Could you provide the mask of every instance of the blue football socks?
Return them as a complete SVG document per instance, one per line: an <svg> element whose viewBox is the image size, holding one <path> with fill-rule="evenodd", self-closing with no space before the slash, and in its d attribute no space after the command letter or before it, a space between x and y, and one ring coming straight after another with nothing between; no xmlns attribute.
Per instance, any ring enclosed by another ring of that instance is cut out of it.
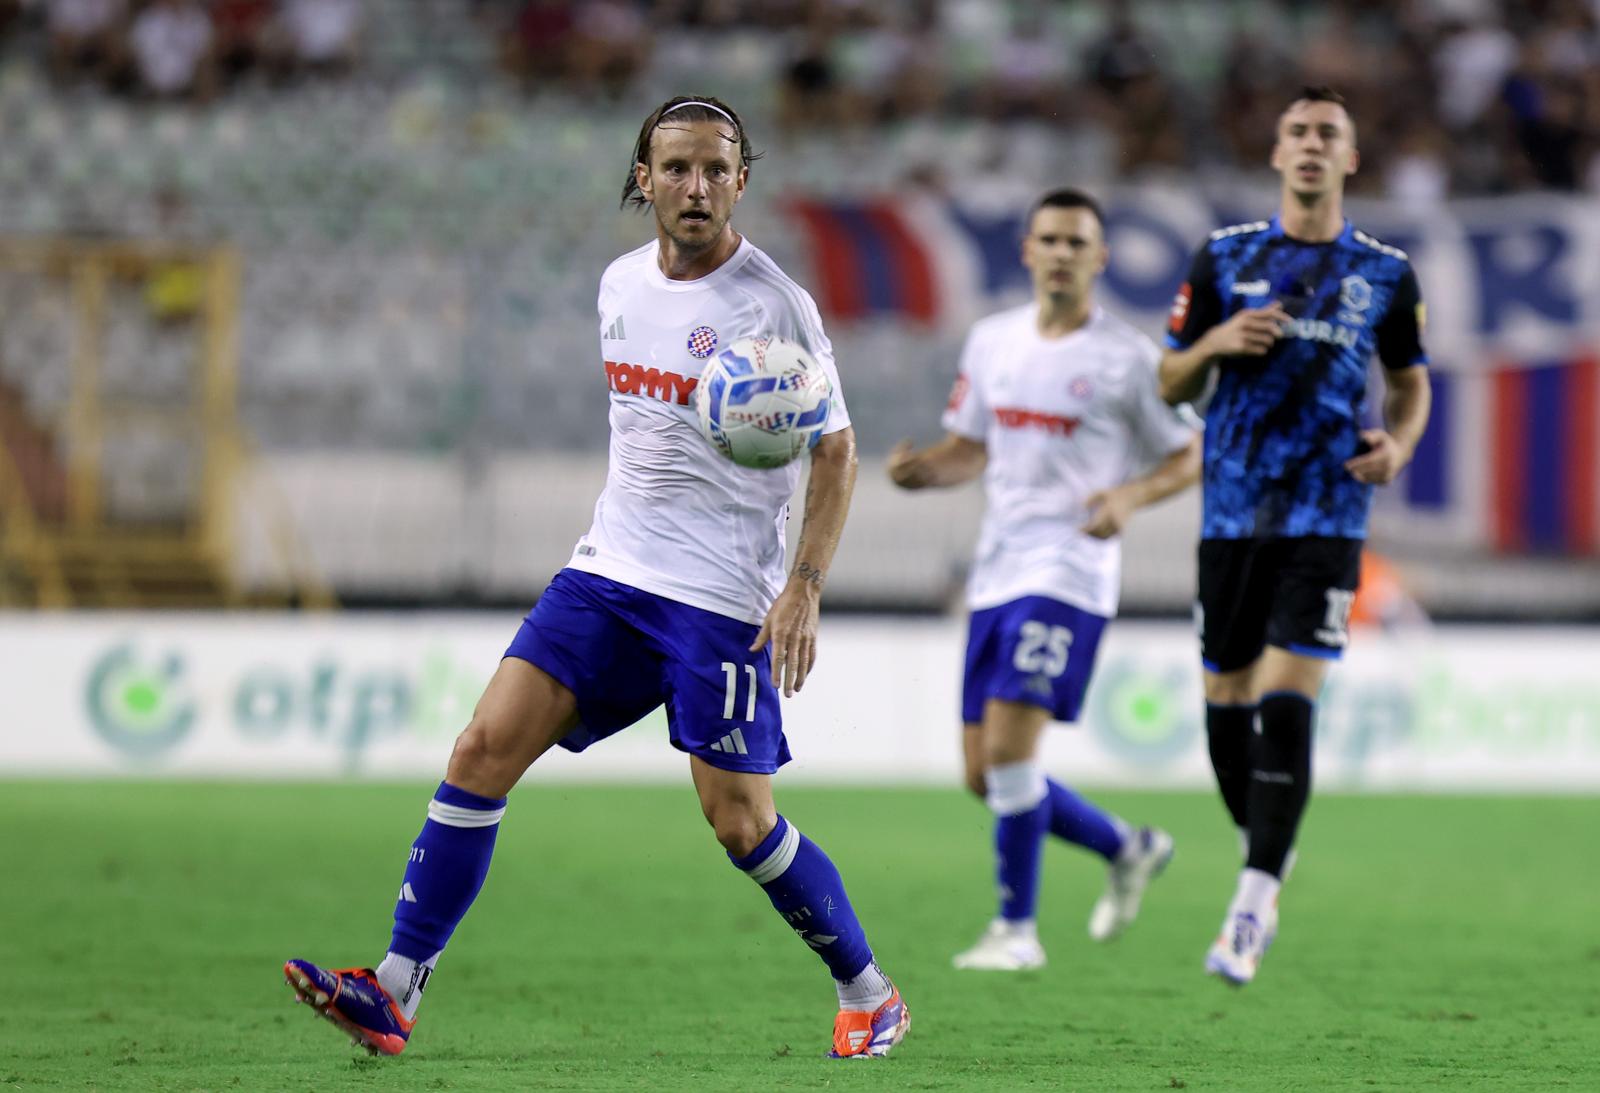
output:
<svg viewBox="0 0 1600 1093"><path fill-rule="evenodd" d="M1126 841L1128 827L1125 822L1105 812L1064 785L1047 779L1048 824L1050 833L1064 840L1091 850L1110 862L1119 855Z"/></svg>
<svg viewBox="0 0 1600 1093"><path fill-rule="evenodd" d="M840 874L825 853L780 815L774 828L754 851L742 858L729 855L731 861L764 889L773 905L793 929L822 958L836 981L850 982L863 974L873 962L870 946L848 898Z"/></svg>
<svg viewBox="0 0 1600 1093"><path fill-rule="evenodd" d="M1043 839L1052 818L1044 773L1036 762L1025 761L992 766L987 773L987 803L996 816L995 843L997 858L997 878L1000 895L1000 917L1010 922L1032 921L1035 914Z"/></svg>
<svg viewBox="0 0 1600 1093"><path fill-rule="evenodd" d="M485 882L506 798L491 799L442 783L428 805L428 817L411 851L394 914L394 926L388 956L378 970L379 982L411 1017L431 969Z"/></svg>

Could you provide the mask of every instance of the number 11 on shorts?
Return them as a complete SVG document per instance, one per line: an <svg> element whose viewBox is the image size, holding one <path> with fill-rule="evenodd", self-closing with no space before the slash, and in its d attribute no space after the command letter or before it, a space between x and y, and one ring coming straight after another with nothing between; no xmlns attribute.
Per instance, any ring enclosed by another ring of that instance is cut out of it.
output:
<svg viewBox="0 0 1600 1093"><path fill-rule="evenodd" d="M723 717L727 719L734 719L740 666L732 662L722 662L721 666L726 678L726 692ZM753 722L756 708L757 694L757 671L753 665L746 664L742 666L748 678L747 698L744 721Z"/></svg>

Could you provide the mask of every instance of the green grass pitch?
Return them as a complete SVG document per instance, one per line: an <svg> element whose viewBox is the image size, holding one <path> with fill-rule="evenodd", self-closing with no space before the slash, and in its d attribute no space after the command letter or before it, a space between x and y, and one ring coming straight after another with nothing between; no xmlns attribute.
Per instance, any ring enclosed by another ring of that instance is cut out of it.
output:
<svg viewBox="0 0 1600 1093"><path fill-rule="evenodd" d="M1255 985L1235 991L1199 971L1232 885L1235 845L1219 804L1205 794L1097 794L1128 818L1168 826L1179 850L1130 934L1106 947L1088 942L1083 927L1104 870L1084 853L1054 844L1046 853L1040 920L1050 966L1026 977L954 972L948 962L992 913L988 818L979 804L952 790L779 789L780 808L836 858L882 963L901 987L915 1018L909 1038L884 1061L825 1060L835 1003L824 969L720 853L686 782L681 788L524 787L513 795L488 886L440 965L406 1054L371 1060L292 1000L279 966L294 954L334 964L375 962L384 950L394 893L432 786L0 783L0 1090L851 1090L1347 1090L1600 1088L1600 798L1318 797L1302 832L1300 868L1285 891L1281 934Z"/></svg>

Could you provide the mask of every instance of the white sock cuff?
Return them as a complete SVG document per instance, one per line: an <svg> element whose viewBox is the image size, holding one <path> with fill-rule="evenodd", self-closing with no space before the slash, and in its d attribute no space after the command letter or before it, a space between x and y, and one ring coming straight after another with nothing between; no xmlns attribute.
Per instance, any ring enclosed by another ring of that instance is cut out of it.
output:
<svg viewBox="0 0 1600 1093"><path fill-rule="evenodd" d="M986 774L987 795L986 800L992 812L999 816L1007 816L1029 811L1037 806L1048 794L1047 780L1041 764L1028 759L1021 762L997 765L989 768Z"/></svg>
<svg viewBox="0 0 1600 1093"><path fill-rule="evenodd" d="M767 858L747 870L747 875L759 885L764 885L782 875L792 863L797 853L800 836L798 829L792 824L780 817L780 821L787 827L778 844Z"/></svg>
<svg viewBox="0 0 1600 1093"><path fill-rule="evenodd" d="M1264 871L1245 867L1240 874L1235 901L1237 910L1253 913L1260 919L1270 910L1281 886L1279 879Z"/></svg>
<svg viewBox="0 0 1600 1093"><path fill-rule="evenodd" d="M428 807L428 818L443 825L459 828L481 828L497 825L501 820L506 810L504 806L489 810L482 810L444 803L435 799L430 801Z"/></svg>
<svg viewBox="0 0 1600 1093"><path fill-rule="evenodd" d="M869 961L866 967L851 980L834 980L841 1009L871 1012L875 1010L892 996L894 988L888 979L874 961Z"/></svg>
<svg viewBox="0 0 1600 1093"><path fill-rule="evenodd" d="M436 953L426 960L419 962L390 951L374 971L379 983L400 1008L404 1017L408 1020L414 1019L421 1000L422 994L441 953Z"/></svg>

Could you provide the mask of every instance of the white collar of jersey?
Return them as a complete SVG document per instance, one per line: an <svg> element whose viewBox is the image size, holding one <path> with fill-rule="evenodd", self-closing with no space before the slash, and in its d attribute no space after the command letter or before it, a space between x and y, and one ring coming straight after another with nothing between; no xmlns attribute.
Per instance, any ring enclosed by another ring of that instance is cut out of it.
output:
<svg viewBox="0 0 1600 1093"><path fill-rule="evenodd" d="M1057 345L1086 332L1100 324L1105 314L1103 308L1098 304L1093 304L1085 321L1081 326L1058 336L1046 336L1039 330L1038 321L1040 309L1036 300L1028 314L1030 331L1036 339L1047 345Z"/></svg>
<svg viewBox="0 0 1600 1093"><path fill-rule="evenodd" d="M650 285L673 292L681 292L697 290L714 284L733 273L747 261L753 251L753 246L745 236L741 235L737 248L722 264L702 277L690 280L676 280L667 277L660 268L660 241L656 240L649 251L646 275Z"/></svg>

